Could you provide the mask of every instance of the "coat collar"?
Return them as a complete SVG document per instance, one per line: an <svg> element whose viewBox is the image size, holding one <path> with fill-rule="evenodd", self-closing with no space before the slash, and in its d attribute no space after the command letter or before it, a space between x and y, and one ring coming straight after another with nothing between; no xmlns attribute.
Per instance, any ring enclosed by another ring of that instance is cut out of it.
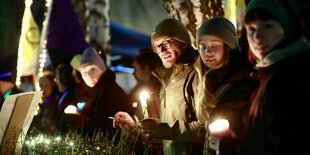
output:
<svg viewBox="0 0 310 155"><path fill-rule="evenodd" d="M267 55L262 60L258 61L258 62L256 65L257 68L263 68L268 67L279 61L291 56L306 52L310 52L310 46L305 42L301 40L297 40L299 41L294 42L286 47L281 49L277 49L271 52Z"/></svg>

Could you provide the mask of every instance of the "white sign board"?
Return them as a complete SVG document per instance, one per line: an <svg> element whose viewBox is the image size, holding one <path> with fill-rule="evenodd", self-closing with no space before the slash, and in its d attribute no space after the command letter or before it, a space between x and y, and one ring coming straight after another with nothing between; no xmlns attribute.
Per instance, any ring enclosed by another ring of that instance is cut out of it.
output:
<svg viewBox="0 0 310 155"><path fill-rule="evenodd" d="M21 149L27 132L29 128L32 121L34 115L42 94L42 91L30 91L32 92L27 92L11 95L7 97L3 104L2 108L0 112L0 154L21 154Z"/></svg>

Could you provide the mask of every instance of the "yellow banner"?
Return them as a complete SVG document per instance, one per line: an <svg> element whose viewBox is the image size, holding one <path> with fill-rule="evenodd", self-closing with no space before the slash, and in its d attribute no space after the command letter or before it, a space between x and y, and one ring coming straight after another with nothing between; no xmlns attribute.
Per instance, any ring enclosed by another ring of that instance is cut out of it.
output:
<svg viewBox="0 0 310 155"><path fill-rule="evenodd" d="M20 39L19 44L18 52L17 73L17 77L31 75L36 73L36 68L38 61L39 46L40 38L40 34L39 29L35 21L31 12L30 5L31 7L32 1L30 0L26 0L26 2L22 23L22 27Z"/></svg>

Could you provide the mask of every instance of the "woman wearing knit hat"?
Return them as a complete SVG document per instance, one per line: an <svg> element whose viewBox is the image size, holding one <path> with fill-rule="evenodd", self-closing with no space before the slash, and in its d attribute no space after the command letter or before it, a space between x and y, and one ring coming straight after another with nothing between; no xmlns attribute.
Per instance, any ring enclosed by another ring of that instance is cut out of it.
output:
<svg viewBox="0 0 310 155"><path fill-rule="evenodd" d="M309 145L306 141L310 139L310 129L309 125L304 125L304 123L309 121L309 108L310 80L309 70L310 50L309 46L302 37L302 29L299 19L294 13L291 6L286 3L289 1L271 0L253 0L247 5L245 22L249 46L252 52L257 58L256 68L261 72L262 76L258 90L251 105L248 130L243 145L244 154L271 154L275 155L282 154L304 154L304 152L309 152Z"/></svg>
<svg viewBox="0 0 310 155"><path fill-rule="evenodd" d="M150 136L158 139L162 139L164 155L175 155L186 154L191 155L198 154L202 154L203 146L203 139L204 135L200 132L204 125L203 121L198 121L196 113L196 106L194 93L196 89L196 73L193 67L194 62L199 55L198 53L191 45L190 37L184 25L179 21L175 19L163 19L156 27L152 34L152 41L153 51L157 53L162 62L163 67L156 68L153 72L153 75L158 78L162 85L160 96L160 123L151 119L146 119L141 122L142 131ZM135 127L137 125L123 113L119 113L115 115L115 126L119 126L125 123Z"/></svg>
<svg viewBox="0 0 310 155"><path fill-rule="evenodd" d="M85 126L87 131L92 132L99 129L106 132L111 139L114 135L113 122L109 117L114 116L117 111L125 111L132 115L132 109L127 95L121 87L116 83L115 74L114 72L107 68L103 60L95 48L91 47L85 49L81 58L80 63L80 69L82 77L85 82L90 88L90 98L82 110L81 114L89 119Z"/></svg>
<svg viewBox="0 0 310 155"><path fill-rule="evenodd" d="M234 25L227 19L223 17L215 17L204 22L198 30L196 38L198 50L200 54L201 59L197 61L196 67L199 74L199 81L200 85L198 85L200 91L198 93L201 101L207 96L204 94L209 92L213 93L216 99L216 105L210 113L209 119L206 123L206 128L211 123L218 119L224 119L228 120L230 129L227 134L233 134L235 136L239 136L239 132L245 123L243 119L247 114L249 106L250 97L255 88L257 87L258 83L248 78L251 67L247 62L246 58L241 56L240 50L238 44L238 39ZM219 148L213 148L210 144L215 142L209 140L215 138L211 131L209 131L205 142L205 154L211 154ZM226 154L222 149L221 154ZM203 101L198 103L206 104ZM219 139L224 137L215 137ZM209 107L212 105L207 105L205 106ZM208 111L204 112L208 114Z"/></svg>

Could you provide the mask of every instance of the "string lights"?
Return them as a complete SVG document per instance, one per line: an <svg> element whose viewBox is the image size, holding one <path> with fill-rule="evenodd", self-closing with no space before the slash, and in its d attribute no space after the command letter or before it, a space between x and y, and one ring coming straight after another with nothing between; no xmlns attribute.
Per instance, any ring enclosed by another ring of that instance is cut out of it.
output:
<svg viewBox="0 0 310 155"><path fill-rule="evenodd" d="M38 75L37 73L38 79L43 76L44 67L47 61L48 56L46 46L47 42L46 31L48 23L49 16L51 11L52 0L46 0L46 3L47 13L43 14L45 15L45 19L43 23L42 34L40 44L39 64ZM40 89L38 80L36 80L35 85L35 89L39 91Z"/></svg>

